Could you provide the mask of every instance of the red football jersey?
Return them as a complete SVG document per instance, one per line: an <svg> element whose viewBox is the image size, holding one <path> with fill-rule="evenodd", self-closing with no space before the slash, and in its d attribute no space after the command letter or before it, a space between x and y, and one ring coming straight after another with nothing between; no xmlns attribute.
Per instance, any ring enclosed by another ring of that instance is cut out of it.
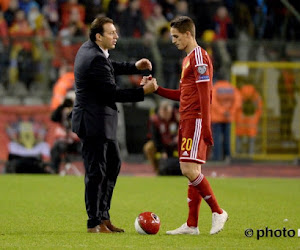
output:
<svg viewBox="0 0 300 250"><path fill-rule="evenodd" d="M181 120L192 118L201 118L201 96L200 91L196 84L208 83L210 90L210 103L205 104L210 106L211 100L212 83L213 73L213 68L211 60L207 52L199 46L198 46L185 57L182 64L182 70L180 84L180 110Z"/></svg>

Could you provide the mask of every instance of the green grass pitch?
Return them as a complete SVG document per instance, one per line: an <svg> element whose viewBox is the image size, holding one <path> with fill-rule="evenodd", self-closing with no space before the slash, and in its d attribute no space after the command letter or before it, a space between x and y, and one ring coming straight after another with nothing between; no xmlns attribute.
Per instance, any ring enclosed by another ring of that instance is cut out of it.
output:
<svg viewBox="0 0 300 250"><path fill-rule="evenodd" d="M211 213L207 204L203 200L200 210L199 222L200 236L183 235L171 236L164 234L168 230L176 228L185 222L187 217L187 180L183 177L134 177L120 176L117 183L112 201L111 216L113 223L125 229L125 234L86 234L86 217L84 202L84 184L83 177L68 176L64 177L41 175L0 175L0 249L14 248L27 249L122 249L233 249L300 249L300 237L298 237L298 228L300 228L300 179L275 179L209 178L211 184L220 204L229 214L229 220L221 233L213 236L209 235L211 224ZM161 218L161 228L157 235L140 235L135 232L134 221L138 214L144 211L153 211ZM257 240L257 230L267 228L274 230L281 230L281 237L270 237L270 230L267 237L263 237ZM284 237L283 229L295 231L296 235L292 237ZM255 236L247 238L244 233L247 228L252 228Z"/></svg>

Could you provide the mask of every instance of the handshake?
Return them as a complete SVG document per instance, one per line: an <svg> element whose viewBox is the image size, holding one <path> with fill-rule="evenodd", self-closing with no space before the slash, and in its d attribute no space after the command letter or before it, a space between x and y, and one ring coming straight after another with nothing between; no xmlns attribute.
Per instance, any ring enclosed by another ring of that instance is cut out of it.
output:
<svg viewBox="0 0 300 250"><path fill-rule="evenodd" d="M150 94L156 91L158 88L157 80L154 78L152 78L152 75L148 75L150 76L144 76L141 82L140 83L140 84L143 88L145 96L147 94Z"/></svg>

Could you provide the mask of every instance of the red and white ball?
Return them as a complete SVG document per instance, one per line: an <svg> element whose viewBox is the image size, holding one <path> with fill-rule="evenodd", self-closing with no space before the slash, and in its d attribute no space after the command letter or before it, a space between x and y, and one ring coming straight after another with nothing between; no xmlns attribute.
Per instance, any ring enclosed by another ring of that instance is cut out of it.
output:
<svg viewBox="0 0 300 250"><path fill-rule="evenodd" d="M144 213L140 213L138 217L136 219L134 225L135 223L135 228L138 233L141 234L155 234L159 231L160 225L160 219L157 215L152 212L142 212Z"/></svg>

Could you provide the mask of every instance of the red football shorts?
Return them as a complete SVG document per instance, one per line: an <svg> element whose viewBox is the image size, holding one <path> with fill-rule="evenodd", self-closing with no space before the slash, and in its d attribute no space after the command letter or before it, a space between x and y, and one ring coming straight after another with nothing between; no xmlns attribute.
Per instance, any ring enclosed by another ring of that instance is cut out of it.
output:
<svg viewBox="0 0 300 250"><path fill-rule="evenodd" d="M202 120L201 118L191 118L193 119L188 119L180 121L179 128L178 142L179 162L194 162L200 164L206 163L207 146L204 141L201 134Z"/></svg>

